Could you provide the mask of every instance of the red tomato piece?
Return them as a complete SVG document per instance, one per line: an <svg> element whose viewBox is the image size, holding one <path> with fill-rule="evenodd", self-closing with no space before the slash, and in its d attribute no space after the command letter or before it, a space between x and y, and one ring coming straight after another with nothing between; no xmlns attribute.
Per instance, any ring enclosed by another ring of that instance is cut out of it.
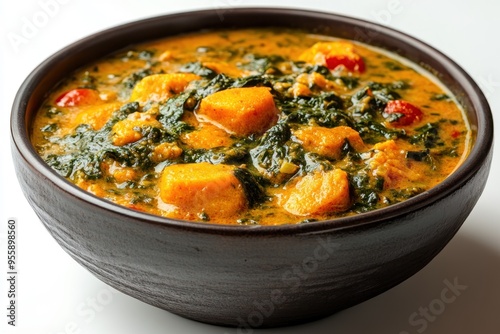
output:
<svg viewBox="0 0 500 334"><path fill-rule="evenodd" d="M355 72L363 73L365 70L365 64L363 60L360 56L354 55L330 55L325 58L327 68L332 70L339 66L344 66L348 70L352 72L357 71Z"/></svg>
<svg viewBox="0 0 500 334"><path fill-rule="evenodd" d="M461 132L456 130L453 130L451 134L452 138L456 139L457 138L461 135Z"/></svg>
<svg viewBox="0 0 500 334"><path fill-rule="evenodd" d="M417 107L406 101L402 100L394 100L388 102L385 108L384 113L388 115L393 114L399 114L402 116L389 123L392 125L397 126L406 126L411 124L422 119L423 115L422 111Z"/></svg>
<svg viewBox="0 0 500 334"><path fill-rule="evenodd" d="M127 207L133 210L145 212L146 211L142 208L134 204L128 204Z"/></svg>
<svg viewBox="0 0 500 334"><path fill-rule="evenodd" d="M355 45L346 41L333 41L329 42L318 42L304 52L300 55L300 59L313 64L323 65L332 70L342 65L347 70L351 72L357 72L361 73L365 71L366 67L362 57L357 53Z"/></svg>
<svg viewBox="0 0 500 334"><path fill-rule="evenodd" d="M75 106L88 105L92 104L101 100L98 92L94 89L78 88L79 89L74 89L66 92L60 95L55 101L56 104L61 107L71 107Z"/></svg>

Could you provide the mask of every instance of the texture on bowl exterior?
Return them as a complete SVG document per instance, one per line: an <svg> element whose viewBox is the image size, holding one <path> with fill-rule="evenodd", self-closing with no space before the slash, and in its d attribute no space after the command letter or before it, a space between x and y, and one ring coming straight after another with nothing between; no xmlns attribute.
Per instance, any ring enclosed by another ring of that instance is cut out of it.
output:
<svg viewBox="0 0 500 334"><path fill-rule="evenodd" d="M53 237L73 258L106 283L138 299L185 317L208 323L249 328L289 325L323 317L368 299L398 284L425 266L451 239L465 220L480 196L488 176L492 153L493 129L491 112L485 98L471 78L451 60L427 45L401 33L375 24L332 14L297 10L281 9L238 8L225 12L222 18L216 10L210 10L168 15L131 23L99 33L75 43L49 58L31 73L20 89L13 106L11 122L13 158L20 184L30 204ZM48 89L73 70L84 64L130 44L167 36L206 29L258 26L293 27L360 41L395 52L431 70L448 86L462 104L477 135L470 156L456 172L438 186L405 202L360 215L321 222L273 227L228 226L179 221L136 212L99 199L64 180L40 159L31 144L29 137L34 115Z"/></svg>

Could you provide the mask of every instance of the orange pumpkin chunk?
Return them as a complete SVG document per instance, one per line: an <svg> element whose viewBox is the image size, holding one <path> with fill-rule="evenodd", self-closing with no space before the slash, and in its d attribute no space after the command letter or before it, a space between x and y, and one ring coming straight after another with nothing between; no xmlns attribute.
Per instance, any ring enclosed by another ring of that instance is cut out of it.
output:
<svg viewBox="0 0 500 334"><path fill-rule="evenodd" d="M209 163L194 163L192 164L184 164L172 165L165 167L162 173L159 184L160 192L160 197L162 201L174 207L174 212L181 218L194 218L202 214L206 214L209 218L225 217L229 217L247 209L247 200L242 185L233 173L234 167L226 165L213 165Z"/></svg>
<svg viewBox="0 0 500 334"><path fill-rule="evenodd" d="M421 175L416 168L412 168L410 160L406 158L407 151L399 147L394 140L389 140L375 145L372 147L373 155L368 161L369 166L374 176L383 177L384 179L384 187L387 188L398 189L409 180L413 182L423 179L424 175Z"/></svg>
<svg viewBox="0 0 500 334"><path fill-rule="evenodd" d="M332 159L340 159L342 155L342 148L347 140L355 150L359 151L363 150L364 144L358 132L351 128L346 126L340 126L333 128L329 128L314 126L310 127L304 127L294 132L294 136L302 143L303 147L307 150Z"/></svg>
<svg viewBox="0 0 500 334"><path fill-rule="evenodd" d="M191 81L200 79L200 77L194 74L188 73L170 73L168 74L156 74L145 77L140 82L136 84L131 94L130 99L132 101L137 101L141 103L145 103L149 101L158 102L164 101L172 96L183 92Z"/></svg>
<svg viewBox="0 0 500 334"><path fill-rule="evenodd" d="M118 102L111 102L113 103L100 104L88 107L79 112L76 117L74 123L75 125L86 124L90 125L94 130L98 130L102 128L106 123L114 112L120 108L122 104Z"/></svg>
<svg viewBox="0 0 500 334"><path fill-rule="evenodd" d="M196 130L182 134L181 137L182 142L193 148L198 149L209 149L217 147L226 147L230 146L233 142L229 134L225 131L209 123L205 123Z"/></svg>
<svg viewBox="0 0 500 334"><path fill-rule="evenodd" d="M144 134L142 134L140 129L148 126L160 128L161 127L161 123L155 119L153 115L142 113L136 112L131 114L125 119L114 124L112 128L112 144L118 146L122 146L136 141L142 138Z"/></svg>
<svg viewBox="0 0 500 334"><path fill-rule="evenodd" d="M220 91L208 96L201 101L197 114L198 118L202 121L209 122L218 126L230 133L242 136L247 136L251 134L259 134L264 132L276 123L277 119L278 110L275 105L273 98L267 87L250 87L248 88L236 88Z"/></svg>
<svg viewBox="0 0 500 334"><path fill-rule="evenodd" d="M299 216L316 215L340 212L347 210L351 203L349 191L348 174L340 169L335 169L330 171L319 171L305 176L292 188L286 201L283 205L284 209L291 213Z"/></svg>

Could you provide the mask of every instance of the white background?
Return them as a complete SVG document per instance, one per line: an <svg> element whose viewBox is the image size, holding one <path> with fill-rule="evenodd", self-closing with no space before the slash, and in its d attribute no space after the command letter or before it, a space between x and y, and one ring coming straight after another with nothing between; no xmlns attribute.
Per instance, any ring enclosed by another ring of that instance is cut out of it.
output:
<svg viewBox="0 0 500 334"><path fill-rule="evenodd" d="M48 234L23 197L15 177L11 159L9 139L9 118L11 105L18 87L33 68L54 52L80 38L109 27L134 20L168 13L201 8L217 8L223 13L236 6L283 6L321 10L357 17L387 25L421 39L438 48L457 62L478 82L486 95L496 117L500 111L500 46L498 34L500 30L500 2L494 0L456 1L417 1L403 0L353 1L339 0L317 1L291 0L279 2L239 0L179 1L149 1L59 0L57 7L52 6L50 16L43 14L45 4L58 0L32 0L14 1L0 0L0 126L1 168L0 323L1 333L59 334L64 333L122 333L196 333L215 334L238 333L236 329L217 327L190 321L148 305L115 291L94 277L70 258ZM489 181L481 199L455 238L426 268L403 283L378 297L322 320L299 326L269 330L254 330L255 333L381 333L385 334L422 333L465 333L500 334L500 228L499 221L500 177L497 151ZM6 222L12 216L18 220L19 270L17 327L7 326L6 243ZM445 282L457 281L464 288L453 302L439 310L442 290L446 287ZM8 36L23 36L23 26L36 20L40 26L28 36L25 30L23 43L17 46L10 42ZM418 313L429 306L434 307L427 319ZM408 321L416 311L418 323Z"/></svg>

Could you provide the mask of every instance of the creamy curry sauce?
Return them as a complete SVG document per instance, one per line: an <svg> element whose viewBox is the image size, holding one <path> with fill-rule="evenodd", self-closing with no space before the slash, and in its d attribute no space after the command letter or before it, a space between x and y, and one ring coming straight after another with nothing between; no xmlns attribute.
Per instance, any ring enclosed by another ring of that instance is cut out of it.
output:
<svg viewBox="0 0 500 334"><path fill-rule="evenodd" d="M76 71L51 91L35 119L32 141L41 157L63 177L99 197L132 209L173 218L225 224L252 224L271 225L303 223L355 214L387 206L402 201L433 187L453 172L469 152L472 134L462 111L450 94L415 65L361 44L292 30L274 29L219 31L185 35L147 43L111 55Z"/></svg>

